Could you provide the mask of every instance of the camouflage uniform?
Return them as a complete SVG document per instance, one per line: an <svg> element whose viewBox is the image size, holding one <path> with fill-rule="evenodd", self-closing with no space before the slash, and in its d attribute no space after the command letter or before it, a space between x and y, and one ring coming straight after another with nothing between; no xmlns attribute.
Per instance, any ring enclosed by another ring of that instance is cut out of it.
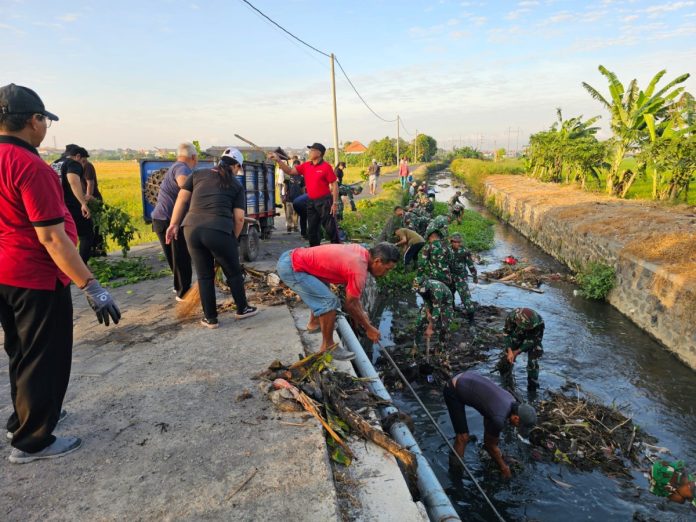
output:
<svg viewBox="0 0 696 522"><path fill-rule="evenodd" d="M436 230L440 230L442 239L446 239L448 235L448 230L449 220L448 216L444 215L440 215L430 220L428 227L430 228L431 226Z"/></svg>
<svg viewBox="0 0 696 522"><path fill-rule="evenodd" d="M449 243L444 239L438 239L432 242L428 242L421 250L419 259L417 276L423 280L428 279L435 279L444 283L447 287L451 287L453 282L451 273L452 257L452 251ZM438 232L442 238L444 232L432 222L428 226L425 237L427 238L434 232Z"/></svg>
<svg viewBox="0 0 696 522"><path fill-rule="evenodd" d="M404 214L404 225L412 230L413 230L421 235L425 234L429 221L429 219L417 213L413 212L408 212Z"/></svg>
<svg viewBox="0 0 696 522"><path fill-rule="evenodd" d="M423 297L423 304L421 308L417 325L417 343L421 342L424 333L428 325L428 319L427 315L429 310L431 315L434 333L434 338L431 344L437 351L445 350L448 346L450 339L450 325L454 317L453 308L453 297L448 287L440 281L426 278L417 278L415 281L418 293Z"/></svg>
<svg viewBox="0 0 696 522"><path fill-rule="evenodd" d="M463 310L472 317L475 310L475 306L472 300L467 281L467 273L471 273L474 279L477 280L477 272L470 251L461 247L457 249L452 248L452 261L451 270L453 281L453 292L458 292L460 297Z"/></svg>
<svg viewBox="0 0 696 522"><path fill-rule="evenodd" d="M429 214L432 213L433 203L429 197L424 192L419 192L416 197L415 201L418 207L422 209Z"/></svg>
<svg viewBox="0 0 696 522"><path fill-rule="evenodd" d="M543 355L542 341L545 325L543 320L537 312L528 308L516 308L507 315L504 328L505 337L503 346L506 353L508 348L514 351L518 349L522 352L527 354L528 361L527 366L528 386L538 387L539 367L538 361ZM508 372L511 373L511 365Z"/></svg>

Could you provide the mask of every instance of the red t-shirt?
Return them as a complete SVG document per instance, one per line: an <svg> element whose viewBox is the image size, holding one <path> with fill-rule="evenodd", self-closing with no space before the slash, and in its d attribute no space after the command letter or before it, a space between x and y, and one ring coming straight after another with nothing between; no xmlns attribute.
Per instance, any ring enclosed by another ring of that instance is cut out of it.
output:
<svg viewBox="0 0 696 522"><path fill-rule="evenodd" d="M43 245L39 242L35 227L56 225L64 222L66 233L76 245L77 237L75 224L65 205L61 183L55 171L42 160L35 148L22 140L11 136L0 136L0 284L22 288L42 290L55 290L57 279L65 286L70 282L69 278L59 270Z"/></svg>
<svg viewBox="0 0 696 522"><path fill-rule="evenodd" d="M316 165L309 161L295 167L298 173L304 176L307 193L310 199L317 199L322 198L331 194L329 184L335 182L337 178L332 167L329 163L322 161Z"/></svg>
<svg viewBox="0 0 696 522"><path fill-rule="evenodd" d="M358 244L326 244L308 248L298 248L292 251L291 260L294 271L308 273L328 283L345 285L347 295L360 298L367 279L369 254L368 250Z"/></svg>

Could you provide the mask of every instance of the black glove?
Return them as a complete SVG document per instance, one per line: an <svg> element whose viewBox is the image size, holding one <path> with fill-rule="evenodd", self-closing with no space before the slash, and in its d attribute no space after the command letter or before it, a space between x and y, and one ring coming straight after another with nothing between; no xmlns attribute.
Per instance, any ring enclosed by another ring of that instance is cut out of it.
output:
<svg viewBox="0 0 696 522"><path fill-rule="evenodd" d="M102 287L97 280L92 280L82 289L85 293L88 303L95 313L100 324L104 323L107 327L109 324L109 317L111 317L114 323L117 325L121 317L121 313L118 307L109 292Z"/></svg>

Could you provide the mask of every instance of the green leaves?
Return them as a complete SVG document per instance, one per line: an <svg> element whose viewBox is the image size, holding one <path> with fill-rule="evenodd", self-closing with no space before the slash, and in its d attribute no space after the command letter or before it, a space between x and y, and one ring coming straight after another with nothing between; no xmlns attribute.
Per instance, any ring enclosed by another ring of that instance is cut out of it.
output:
<svg viewBox="0 0 696 522"><path fill-rule="evenodd" d="M118 207L111 206L98 199L91 199L88 204L92 217L95 226L103 236L109 237L116 242L121 249L124 258L130 249L130 243L138 232L133 224L129 215Z"/></svg>
<svg viewBox="0 0 696 522"><path fill-rule="evenodd" d="M587 299L604 300L615 285L616 275L613 267L600 263L593 262L586 265L581 272L576 275L576 280L580 288L580 294Z"/></svg>
<svg viewBox="0 0 696 522"><path fill-rule="evenodd" d="M144 258L140 257L123 259L101 258L91 258L88 263L90 269L96 278L103 286L113 288L135 283L140 281L159 278L172 273L167 269L157 271L153 271L151 267L147 265Z"/></svg>

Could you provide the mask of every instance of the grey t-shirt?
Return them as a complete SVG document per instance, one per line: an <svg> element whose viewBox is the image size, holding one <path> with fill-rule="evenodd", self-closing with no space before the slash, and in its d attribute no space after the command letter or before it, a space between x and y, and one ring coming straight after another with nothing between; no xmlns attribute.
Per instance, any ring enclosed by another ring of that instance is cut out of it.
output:
<svg viewBox="0 0 696 522"><path fill-rule="evenodd" d="M234 209L245 209L246 205L244 190L239 181L233 176L229 187L221 188L221 176L216 169L199 169L186 179L183 189L192 192L189 209L182 223L182 227L203 227L218 230L232 234L234 230Z"/></svg>
<svg viewBox="0 0 696 522"><path fill-rule="evenodd" d="M513 405L517 402L512 395L489 379L473 372L469 371L456 376L456 394L461 402L476 409L484 418L484 432L492 436L498 437L511 413Z"/></svg>
<svg viewBox="0 0 696 522"><path fill-rule="evenodd" d="M166 221L171 219L174 207L180 188L176 180L177 177L182 176L190 177L192 171L185 162L176 161L169 169L165 175L160 188L157 199L157 204L151 214L151 218Z"/></svg>

